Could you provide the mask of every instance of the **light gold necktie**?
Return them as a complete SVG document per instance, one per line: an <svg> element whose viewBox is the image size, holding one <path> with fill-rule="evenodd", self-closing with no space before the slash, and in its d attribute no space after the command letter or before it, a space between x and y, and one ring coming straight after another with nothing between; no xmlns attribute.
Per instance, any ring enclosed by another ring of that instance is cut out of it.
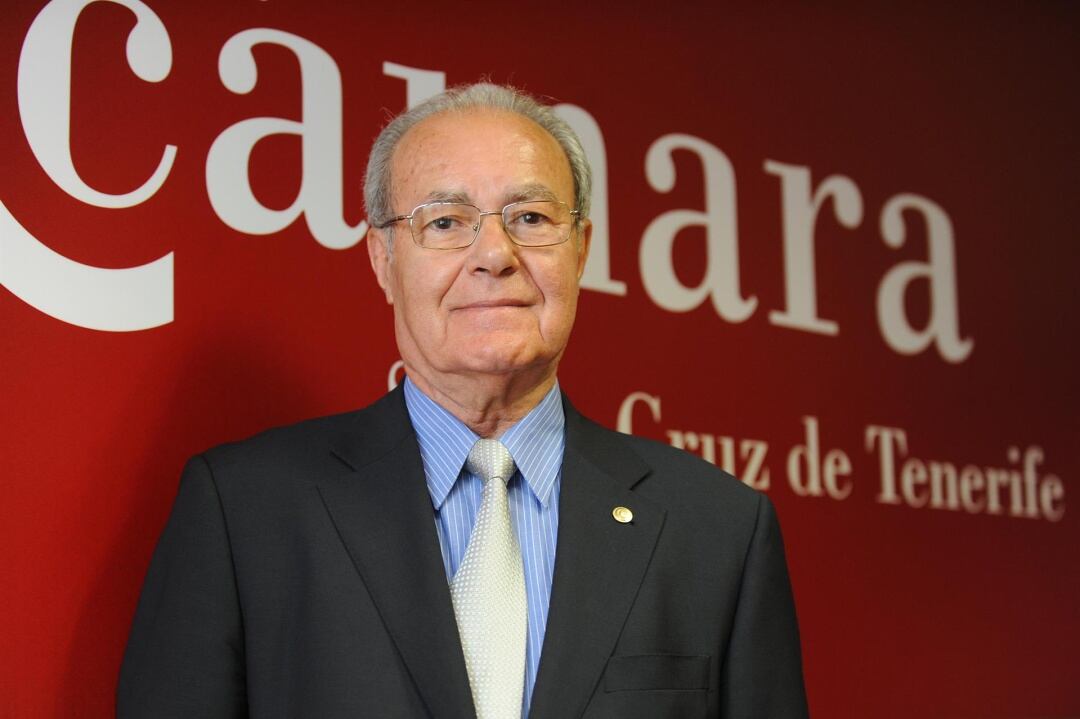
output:
<svg viewBox="0 0 1080 719"><path fill-rule="evenodd" d="M451 583L451 595L478 719L520 719L522 706L527 628L527 607L522 557L510 520L506 485L515 470L515 464L508 450L498 440L479 439L471 450L467 462L468 471L481 477L484 483L482 501L465 555Z"/></svg>

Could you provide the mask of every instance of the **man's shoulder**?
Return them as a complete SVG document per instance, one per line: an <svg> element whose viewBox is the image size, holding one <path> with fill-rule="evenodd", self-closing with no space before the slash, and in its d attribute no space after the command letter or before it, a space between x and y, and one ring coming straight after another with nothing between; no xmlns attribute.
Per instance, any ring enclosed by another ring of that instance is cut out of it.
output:
<svg viewBox="0 0 1080 719"><path fill-rule="evenodd" d="M617 432L581 415L577 415L574 425L580 435L580 445L589 447L590 454L600 457L600 461L629 467L633 463L640 463L642 478L634 490L676 501L720 503L728 506L755 507L763 495L721 468L689 452L649 438Z"/></svg>
<svg viewBox="0 0 1080 719"><path fill-rule="evenodd" d="M364 408L341 413L305 419L291 424L269 428L249 437L215 446L201 453L199 457L207 463L215 475L256 474L266 477L324 462L336 461L348 463L366 448L377 454L381 447L393 446L407 435L409 427L403 401L399 392L391 392Z"/></svg>

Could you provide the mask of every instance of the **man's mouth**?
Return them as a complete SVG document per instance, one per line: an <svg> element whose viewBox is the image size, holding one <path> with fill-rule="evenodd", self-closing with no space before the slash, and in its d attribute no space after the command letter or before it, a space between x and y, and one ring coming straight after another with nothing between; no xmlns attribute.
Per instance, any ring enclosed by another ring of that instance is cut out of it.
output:
<svg viewBox="0 0 1080 719"><path fill-rule="evenodd" d="M517 308L526 307L530 304L522 300L510 299L502 299L498 300L485 300L474 302L455 308L459 310L477 310L507 308Z"/></svg>

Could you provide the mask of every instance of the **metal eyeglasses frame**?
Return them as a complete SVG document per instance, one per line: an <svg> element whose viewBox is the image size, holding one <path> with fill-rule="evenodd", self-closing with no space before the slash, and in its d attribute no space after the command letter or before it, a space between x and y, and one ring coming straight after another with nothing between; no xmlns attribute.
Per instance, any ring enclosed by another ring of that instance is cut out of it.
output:
<svg viewBox="0 0 1080 719"><path fill-rule="evenodd" d="M499 210L495 211L483 211L478 207L470 203L439 201L423 203L417 206L408 214L393 217L380 224L374 225L375 229L384 229L397 222L409 220L410 235L416 245L422 249L443 250L464 249L474 244L478 236L484 217L492 215L498 215L503 217L503 230L514 244L523 247L545 247L554 246L565 243L573 233L573 226L580 221L580 211L576 209L569 209L567 203L557 200L536 199L538 200L526 200L509 203ZM571 228L564 238L556 242L547 243L538 245L521 243L506 226L505 217L506 210L517 205L536 203L537 202L548 202L561 205L567 208L569 213L572 217ZM433 247L422 244L417 237L416 230L412 222L415 215L422 209L434 205L450 205L471 207L478 211L478 219L473 229L473 235L469 243L453 247Z"/></svg>

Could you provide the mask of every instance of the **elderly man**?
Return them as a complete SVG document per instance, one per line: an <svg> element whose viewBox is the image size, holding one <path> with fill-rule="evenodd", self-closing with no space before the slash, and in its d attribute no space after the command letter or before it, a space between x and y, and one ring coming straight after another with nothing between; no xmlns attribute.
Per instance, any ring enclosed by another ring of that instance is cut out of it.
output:
<svg viewBox="0 0 1080 719"><path fill-rule="evenodd" d="M570 335L591 232L587 217L590 175L578 138L550 109L512 89L483 84L451 90L394 119L375 141L364 190L372 228L367 239L371 264L394 314L396 338L407 376L400 387L365 410L279 429L207 452L190 461L146 580L121 673L117 709L121 717L452 717L562 719L573 717L800 717L806 714L797 628L778 525L768 500L706 463L664 445L611 432L580 416L560 392L556 371Z"/></svg>

